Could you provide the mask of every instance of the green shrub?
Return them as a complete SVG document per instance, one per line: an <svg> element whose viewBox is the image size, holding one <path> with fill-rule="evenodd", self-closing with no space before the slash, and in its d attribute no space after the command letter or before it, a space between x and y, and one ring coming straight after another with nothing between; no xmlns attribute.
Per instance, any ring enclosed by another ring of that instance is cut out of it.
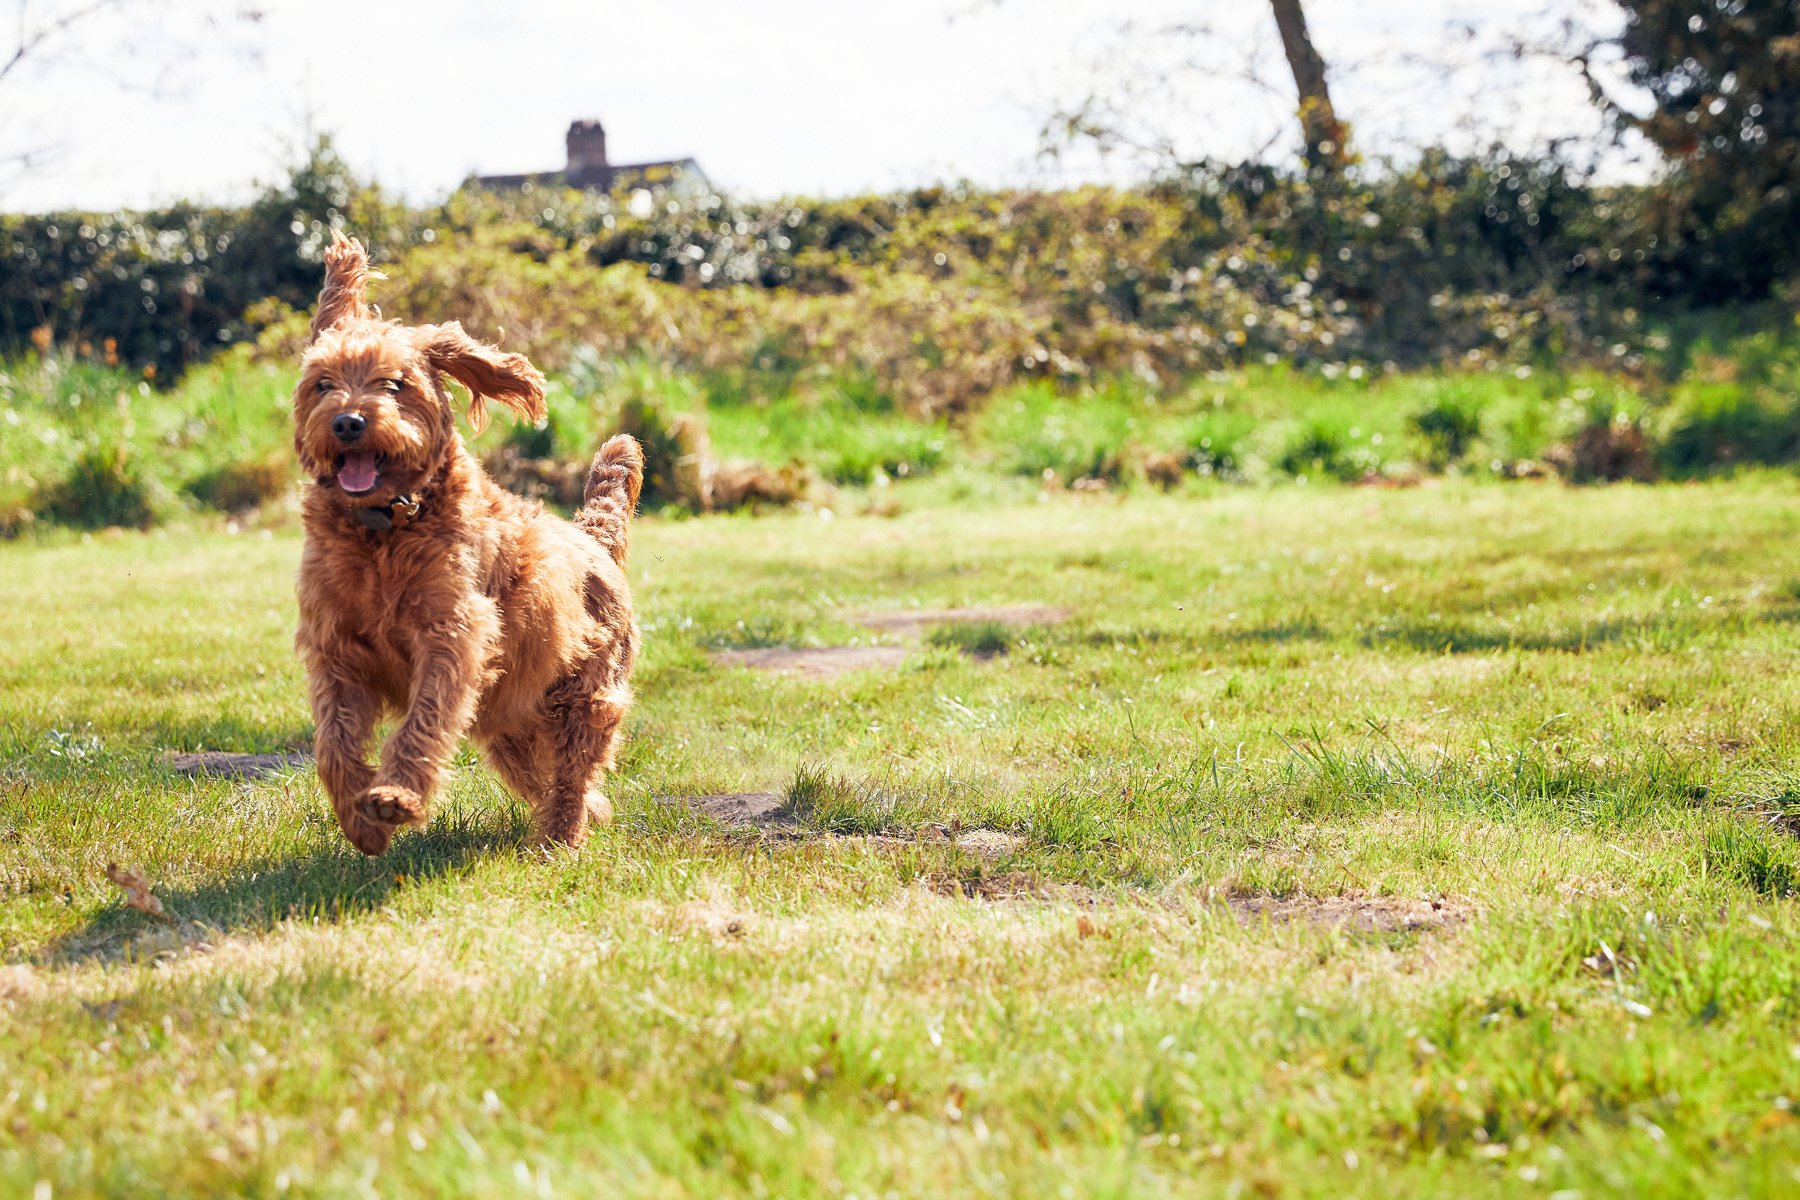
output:
<svg viewBox="0 0 1800 1200"><path fill-rule="evenodd" d="M830 386L839 408L864 414L894 414L900 408L890 391L882 386L879 380L865 372L835 378Z"/></svg>
<svg viewBox="0 0 1800 1200"><path fill-rule="evenodd" d="M1182 434L1187 458L1196 474L1234 481L1246 478L1253 455L1251 449L1258 423L1251 414L1214 410L1190 422Z"/></svg>
<svg viewBox="0 0 1800 1200"><path fill-rule="evenodd" d="M1324 476L1346 482L1353 482L1381 471L1385 463L1378 446L1357 427L1349 427L1329 417L1319 416L1308 420L1286 445L1276 460L1276 467L1285 474L1306 478Z"/></svg>
<svg viewBox="0 0 1800 1200"><path fill-rule="evenodd" d="M942 423L879 423L849 420L831 423L825 431L830 441L816 449L807 461L829 482L854 485L869 484L882 475L892 478L919 477L930 473L941 464L947 447L947 432Z"/></svg>
<svg viewBox="0 0 1800 1200"><path fill-rule="evenodd" d="M909 417L880 383L866 374L852 373L811 389L812 403L793 397L764 406L759 432L766 432L766 453L779 457L784 450L789 458L809 464L830 482L853 485L869 484L879 477L902 478L928 475L940 465L947 450L948 430L944 420Z"/></svg>
<svg viewBox="0 0 1800 1200"><path fill-rule="evenodd" d="M1127 399L1112 389L1085 390L1077 396L1064 396L1048 384L1035 384L995 398L978 421L979 436L994 446L1003 466L1010 473L1068 483L1089 479L1112 483L1124 480L1128 469L1128 445L1140 425Z"/></svg>
<svg viewBox="0 0 1800 1200"><path fill-rule="evenodd" d="M1514 464L1528 463L1542 458L1552 441L1553 413L1549 406L1541 404L1518 405L1500 421L1494 435L1496 446L1500 456L1493 465L1499 470Z"/></svg>
<svg viewBox="0 0 1800 1200"><path fill-rule="evenodd" d="M154 487L122 443L113 442L91 447L80 455L66 474L41 491L37 504L38 512L53 522L85 529L95 529L114 526L147 528L155 521Z"/></svg>
<svg viewBox="0 0 1800 1200"><path fill-rule="evenodd" d="M884 393L860 376L807 381L804 390L767 396L735 389L722 392L715 377L706 377L708 431L720 454L805 465L832 484L863 485L880 480L923 476L939 468L948 451L950 432L944 420L907 415ZM759 388L771 382L761 378L752 382Z"/></svg>
<svg viewBox="0 0 1800 1200"><path fill-rule="evenodd" d="M1762 389L1750 390L1735 382L1689 383L1680 387L1667 417L1659 456L1666 469L1675 474L1694 474L1736 466L1792 461L1800 447L1800 415L1791 401L1783 405Z"/></svg>
<svg viewBox="0 0 1800 1200"><path fill-rule="evenodd" d="M1656 466L1643 422L1619 413L1608 419L1598 412L1568 440L1546 448L1543 459L1576 483L1599 483L1629 481L1650 481L1656 477Z"/></svg>
<svg viewBox="0 0 1800 1200"><path fill-rule="evenodd" d="M693 415L672 410L664 400L652 393L639 393L626 397L617 410L615 430L635 437L642 448L645 466L641 503L646 509L673 505L703 512L707 506L703 473L709 455L703 421Z"/></svg>
<svg viewBox="0 0 1800 1200"><path fill-rule="evenodd" d="M1408 428L1425 446L1425 463L1439 469L1463 461L1482 433L1482 413L1478 402L1468 392L1460 390L1446 390L1424 408L1408 417Z"/></svg>
<svg viewBox="0 0 1800 1200"><path fill-rule="evenodd" d="M295 478L295 468L290 456L283 454L227 462L207 469L186 484L184 490L203 504L225 512L240 512L256 508L278 498L288 490Z"/></svg>
<svg viewBox="0 0 1800 1200"><path fill-rule="evenodd" d="M0 276L0 342L20 350L30 337L54 339L56 345L81 357L105 358L168 382L249 333L244 314L253 306L273 296L294 308L309 307L318 291L322 250L330 225L347 224L375 243L410 240L427 223L421 214L389 205L354 179L324 139L281 182L267 188L243 208L207 207L182 202L156 211L105 213L70 212L0 216L0 256L9 266Z"/></svg>
<svg viewBox="0 0 1800 1200"><path fill-rule="evenodd" d="M546 459L555 457L558 449L558 427L560 423L555 413L548 413L544 418L534 423L519 421L512 423L504 435L504 445L520 457L534 459Z"/></svg>

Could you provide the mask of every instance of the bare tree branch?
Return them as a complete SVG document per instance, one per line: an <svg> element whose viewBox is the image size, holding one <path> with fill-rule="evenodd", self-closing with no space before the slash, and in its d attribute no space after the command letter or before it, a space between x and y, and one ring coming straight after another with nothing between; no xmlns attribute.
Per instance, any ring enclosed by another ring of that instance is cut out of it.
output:
<svg viewBox="0 0 1800 1200"><path fill-rule="evenodd" d="M0 42L0 127L21 110L32 112L18 97L27 72L37 77L77 69L98 74L115 90L158 99L172 94L165 84L179 63L189 63L204 51L254 55L248 46L215 36L226 25L253 25L262 19L262 11L228 0L53 0L48 4L31 0L14 0L13 39L9 50ZM0 145L0 184L41 167L53 158L60 143L54 137L25 147ZM43 120L27 121L34 136L41 139Z"/></svg>
<svg viewBox="0 0 1800 1200"><path fill-rule="evenodd" d="M56 40L88 19L106 10L119 8L123 0L95 0L65 13L34 30L30 28L28 21L29 0L18 0L18 12L16 45L0 66L0 84L20 66L42 53L47 45L54 45Z"/></svg>

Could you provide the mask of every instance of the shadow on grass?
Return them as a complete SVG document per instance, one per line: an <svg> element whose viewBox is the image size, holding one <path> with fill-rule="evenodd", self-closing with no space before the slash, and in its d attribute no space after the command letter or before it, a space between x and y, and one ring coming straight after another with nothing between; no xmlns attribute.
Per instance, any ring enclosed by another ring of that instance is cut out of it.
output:
<svg viewBox="0 0 1800 1200"><path fill-rule="evenodd" d="M1238 644L1276 644L1300 641L1329 641L1338 639L1342 634L1311 618L1300 618L1286 620L1263 626L1225 630L1212 635L1222 642Z"/></svg>
<svg viewBox="0 0 1800 1200"><path fill-rule="evenodd" d="M1207 636L1217 643L1245 645L1344 641L1375 649L1402 648L1431 653L1475 654L1505 651L1581 653L1619 644L1654 650L1680 650L1711 634L1745 634L1758 627L1793 623L1799 609L1781 608L1754 612L1729 612L1706 616L1694 615L1627 617L1550 629L1522 630L1491 624L1450 620L1397 620L1374 625L1358 624L1335 630L1310 619L1285 621L1258 627L1220 631Z"/></svg>
<svg viewBox="0 0 1800 1200"><path fill-rule="evenodd" d="M1655 650L1682 649L1705 635L1736 627L1740 631L1761 620L1734 616L1703 620L1687 616L1621 618L1549 630L1524 631L1459 622L1431 621L1400 622L1361 631L1357 640L1370 648L1401 647L1425 652L1462 654L1512 650L1540 652L1580 653L1620 644Z"/></svg>
<svg viewBox="0 0 1800 1200"><path fill-rule="evenodd" d="M48 943L45 957L64 963L129 957L141 950L154 954L183 936L268 930L286 919L335 924L380 909L397 890L421 881L454 874L496 853L516 851L530 836L530 826L522 809L441 812L426 829L401 833L385 856L368 859L343 842L332 823L327 846L285 858L270 858L239 864L217 878L190 888L154 888L174 922L166 924L119 905L106 908L84 926ZM153 936L163 929L173 936L165 942Z"/></svg>

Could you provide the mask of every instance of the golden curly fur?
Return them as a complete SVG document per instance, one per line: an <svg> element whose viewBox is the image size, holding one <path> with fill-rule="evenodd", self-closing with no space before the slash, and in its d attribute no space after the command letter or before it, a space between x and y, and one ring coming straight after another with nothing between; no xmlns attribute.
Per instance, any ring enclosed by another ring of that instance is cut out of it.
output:
<svg viewBox="0 0 1800 1200"><path fill-rule="evenodd" d="M400 827L425 823L432 791L463 735L472 735L504 781L529 801L542 840L578 846L590 820L611 821L611 806L600 787L618 748L639 636L624 573L629 527L641 486L642 454L632 437L614 437L594 457L581 510L570 524L489 481L458 435L447 378L470 392L469 420L478 432L494 399L535 420L544 416L544 378L527 359L472 340L456 323L415 328L379 319L364 299L369 260L362 244L335 232L293 406L296 451L311 481L303 501L305 540L298 586L300 621L296 642L309 672L318 772L347 839L365 854L383 854ZM367 759L377 722L388 713L400 718L373 766Z"/></svg>

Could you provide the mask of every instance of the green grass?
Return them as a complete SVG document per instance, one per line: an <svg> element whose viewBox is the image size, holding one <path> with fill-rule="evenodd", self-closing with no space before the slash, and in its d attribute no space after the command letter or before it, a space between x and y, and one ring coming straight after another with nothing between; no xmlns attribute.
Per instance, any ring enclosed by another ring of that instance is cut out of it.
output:
<svg viewBox="0 0 1800 1200"><path fill-rule="evenodd" d="M630 565L646 639L614 825L577 853L527 851L525 815L471 755L441 796L435 822L372 862L346 849L309 768L260 782L187 781L163 764L164 749L278 750L309 738L303 680L291 650L296 533L60 536L0 548L0 962L0 1189L63 1195L981 1195L1768 1195L1800 1183L1800 939L1795 641L1800 485L1755 473L1699 487L1581 489L1460 482L1413 492L1310 487L948 504L949 484L897 519L816 514L644 522ZM1067 606L1067 622L1006 631L1006 653L979 658L980 622L920 642L898 669L810 681L712 666L710 646L868 642L863 612L1024 603ZM1257 896L1441 909L1450 921L1372 930L1238 918L1228 901ZM798 834L761 835L670 808L658 796L783 791ZM124 909L106 863L142 866L175 925ZM1011 833L1018 848L983 858L933 827Z"/></svg>
<svg viewBox="0 0 1800 1200"><path fill-rule="evenodd" d="M52 357L0 363L0 536L43 523L93 529L167 522L190 514L198 491L204 495L227 467L265 463L283 452L291 460L290 372L228 358L189 375L172 393L160 393L128 373L80 360ZM299 473L283 460L290 478Z"/></svg>

